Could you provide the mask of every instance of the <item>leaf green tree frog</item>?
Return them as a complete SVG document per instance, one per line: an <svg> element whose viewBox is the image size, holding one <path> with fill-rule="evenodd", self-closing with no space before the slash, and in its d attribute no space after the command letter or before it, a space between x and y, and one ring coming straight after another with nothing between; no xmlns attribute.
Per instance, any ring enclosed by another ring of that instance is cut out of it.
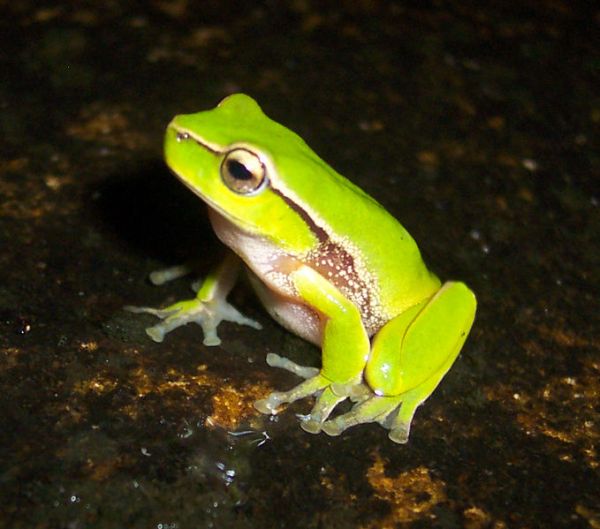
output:
<svg viewBox="0 0 600 529"><path fill-rule="evenodd" d="M206 346L220 344L216 328L224 319L260 329L260 324L242 314L225 300L243 265L248 270L251 283L270 315L292 332L322 348L322 368L304 367L276 354L267 355L267 364L292 371L305 380L289 391L275 392L254 404L259 411L275 415L283 404L315 395L315 406L301 421L303 430L338 435L355 424L377 422L388 429L391 440L406 443L416 408L428 398L455 361L473 323L476 307L475 294L462 282L443 283L428 270L412 237L382 206L320 159L298 135L267 117L253 99L243 93L228 96L213 110L175 117L167 128L164 146L166 163L179 179L208 205L210 221L217 235L233 252L203 281L195 298L161 309L138 307L135 311L152 313L163 320L146 331L157 342L169 331L193 321L202 326ZM348 398L354 403L349 412L330 418L337 405ZM155 276L157 284L169 277Z"/></svg>

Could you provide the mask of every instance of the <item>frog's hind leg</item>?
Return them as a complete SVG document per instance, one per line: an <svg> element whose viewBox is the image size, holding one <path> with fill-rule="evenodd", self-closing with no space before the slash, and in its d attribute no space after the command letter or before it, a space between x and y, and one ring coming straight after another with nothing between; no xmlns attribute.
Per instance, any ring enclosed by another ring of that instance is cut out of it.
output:
<svg viewBox="0 0 600 529"><path fill-rule="evenodd" d="M467 336L474 319L476 304L474 295L463 283L448 282L432 298L404 312L386 324L375 337L369 361L365 370L365 379L372 391L372 396L357 405L349 412L324 423L323 430L330 435L338 435L347 428L361 423L378 422L390 430L389 439L399 443L405 443L409 437L410 426L416 410L433 392L453 364Z"/></svg>
<svg viewBox="0 0 600 529"><path fill-rule="evenodd" d="M409 437L411 424L417 409L433 392L452 365L456 359L452 356L442 368L437 375L432 377L424 383L417 387L397 397L388 397L398 399L398 405L393 408L386 416L377 421L385 428L389 430L388 438L397 443L403 444L407 442Z"/></svg>

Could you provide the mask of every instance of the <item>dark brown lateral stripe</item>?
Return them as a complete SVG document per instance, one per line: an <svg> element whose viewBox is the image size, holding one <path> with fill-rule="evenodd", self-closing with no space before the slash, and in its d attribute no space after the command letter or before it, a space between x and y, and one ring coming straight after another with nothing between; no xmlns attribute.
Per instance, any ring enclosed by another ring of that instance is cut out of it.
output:
<svg viewBox="0 0 600 529"><path fill-rule="evenodd" d="M315 234L320 243L324 243L329 241L329 237L325 230L315 224L313 220L305 210L300 206L294 202L280 191L271 186L271 190L276 194L282 198L290 208L294 210L304 221L308 226L311 231Z"/></svg>
<svg viewBox="0 0 600 529"><path fill-rule="evenodd" d="M354 264L354 257L341 246L333 242L325 230L315 224L313 220L305 210L280 191L271 186L271 190L283 199L304 221L320 242L318 246L312 250L306 258L306 263L313 268L339 288L359 309L368 334L372 335L380 328L383 323L377 311L373 306L373 302L367 281L358 274Z"/></svg>

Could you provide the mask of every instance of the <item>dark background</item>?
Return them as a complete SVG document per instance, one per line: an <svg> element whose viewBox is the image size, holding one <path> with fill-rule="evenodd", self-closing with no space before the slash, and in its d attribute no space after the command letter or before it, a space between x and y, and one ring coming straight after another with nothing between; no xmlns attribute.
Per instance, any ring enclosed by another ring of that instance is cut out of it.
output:
<svg viewBox="0 0 600 529"><path fill-rule="evenodd" d="M183 0L144 2L24 2L0 3L0 526L14 528L394 528L600 527L600 366L598 326L599 242L599 11L593 2L542 1L508 2L195 2ZM478 295L479 309L473 332L455 366L416 416L408 445L394 445L378 425L359 426L336 438L302 432L295 413L306 413L311 404L303 400L272 419L255 413L251 402L271 390L291 387L298 379L264 364L265 354L275 352L318 366L320 352L275 325L243 285L231 297L240 308L266 326L262 332L223 324L221 348L204 348L199 327L179 328L162 345L149 341L143 330L153 319L123 312L124 304L163 305L191 294L186 279L157 289L146 281L149 271L196 257L204 273L219 251L200 202L171 177L161 161L162 131L174 114L211 108L224 96L240 90L254 96L269 115L296 131L330 164L379 200L414 235L432 269L443 279L464 279Z"/></svg>

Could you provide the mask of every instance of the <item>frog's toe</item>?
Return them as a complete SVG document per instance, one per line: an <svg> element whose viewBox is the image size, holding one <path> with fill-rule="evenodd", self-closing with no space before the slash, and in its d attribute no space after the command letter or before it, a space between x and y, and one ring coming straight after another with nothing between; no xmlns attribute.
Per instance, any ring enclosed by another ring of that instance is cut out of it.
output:
<svg viewBox="0 0 600 529"><path fill-rule="evenodd" d="M215 313L218 313L219 322L220 321L224 320L251 327L257 330L262 330L262 325L258 322L244 315L236 308L232 305L222 300L218 302L218 309L213 309Z"/></svg>
<svg viewBox="0 0 600 529"><path fill-rule="evenodd" d="M164 321L151 327L146 328L146 334L154 341L159 343L163 341L166 334L174 328L181 324L173 324L173 322L169 322L169 317L177 313L177 309L159 309L143 306L125 306L124 309L133 313L144 313L153 315L163 320Z"/></svg>
<svg viewBox="0 0 600 529"><path fill-rule="evenodd" d="M301 418L301 425L302 429L309 433L318 434L322 429L323 425L338 404L348 397L345 395L340 395L335 393L330 386L324 389L318 397L316 402L309 415L303 416Z"/></svg>
<svg viewBox="0 0 600 529"><path fill-rule="evenodd" d="M289 359L273 353L269 353L266 358L266 361L269 366L284 369L293 373L302 378L307 379L314 377L319 374L319 368L302 366L297 364Z"/></svg>
<svg viewBox="0 0 600 529"><path fill-rule="evenodd" d="M380 422L384 427L390 430L388 436L393 441L397 443L403 444L407 442L409 437L411 424L417 407L426 399L427 395L419 394L418 390L403 396L401 406L395 408Z"/></svg>
<svg viewBox="0 0 600 529"><path fill-rule="evenodd" d="M403 444L407 443L409 437L410 429L410 423L404 423L393 429L391 429L388 435L389 439L396 443Z"/></svg>
<svg viewBox="0 0 600 529"><path fill-rule="evenodd" d="M270 414L274 414L278 413L280 405L287 403L292 403L305 397L317 394L325 387L329 385L329 381L324 377L318 374L310 378L288 391L284 392L272 392L267 398L256 401L254 405L257 410L263 413Z"/></svg>
<svg viewBox="0 0 600 529"><path fill-rule="evenodd" d="M158 309L152 307L142 306L136 306L128 305L123 307L123 309L129 312L139 314L150 314L163 319L177 311L176 310Z"/></svg>
<svg viewBox="0 0 600 529"><path fill-rule="evenodd" d="M161 343L163 342L166 332L161 324L156 325L151 327L146 328L145 331L146 333L154 342Z"/></svg>
<svg viewBox="0 0 600 529"><path fill-rule="evenodd" d="M278 413L280 405L286 402L284 392L273 392L264 399L260 399L254 402L254 407L260 412L264 414L274 415Z"/></svg>
<svg viewBox="0 0 600 529"><path fill-rule="evenodd" d="M154 271L150 273L149 278L152 284L159 286L189 274L193 271L193 267L188 264L178 265Z"/></svg>

